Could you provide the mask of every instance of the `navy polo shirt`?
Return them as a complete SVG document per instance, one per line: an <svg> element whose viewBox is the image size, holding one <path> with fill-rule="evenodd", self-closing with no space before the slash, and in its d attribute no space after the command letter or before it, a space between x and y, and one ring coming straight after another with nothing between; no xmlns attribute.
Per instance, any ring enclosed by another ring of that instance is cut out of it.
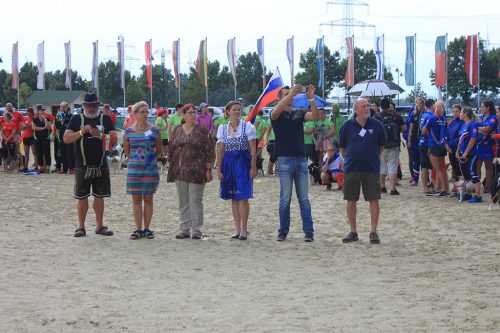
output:
<svg viewBox="0 0 500 333"><path fill-rule="evenodd" d="M276 157L285 156L295 156L305 157L304 134L303 125L307 111L298 109L299 110L292 110L291 113L283 110L277 120L270 120L275 134L275 153Z"/></svg>
<svg viewBox="0 0 500 333"><path fill-rule="evenodd" d="M352 172L369 173L380 173L380 158L379 154L380 148L384 146L386 141L386 135L383 126L379 121L372 118L368 118L364 128L354 119L346 121L340 130L339 141L340 147L345 149L344 163L343 166L344 173Z"/></svg>

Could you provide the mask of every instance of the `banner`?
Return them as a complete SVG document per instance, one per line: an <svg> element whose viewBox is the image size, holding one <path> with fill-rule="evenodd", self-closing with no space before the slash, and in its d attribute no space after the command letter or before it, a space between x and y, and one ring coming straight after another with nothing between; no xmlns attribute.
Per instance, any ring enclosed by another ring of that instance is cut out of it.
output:
<svg viewBox="0 0 500 333"><path fill-rule="evenodd" d="M375 38L375 52L377 68L376 79L379 80L383 80L384 78L384 35L380 36Z"/></svg>
<svg viewBox="0 0 500 333"><path fill-rule="evenodd" d="M407 86L415 86L415 36L407 36L406 39L406 49L405 72L405 81Z"/></svg>
<svg viewBox="0 0 500 333"><path fill-rule="evenodd" d="M261 65L264 70L265 63L264 62L264 37L257 39L257 51ZM264 71L265 73L265 70Z"/></svg>
<svg viewBox="0 0 500 333"><path fill-rule="evenodd" d="M465 69L466 75L468 79L469 84L473 86L477 86L478 84L478 35L468 35L467 38L466 49L466 53L465 62L466 60Z"/></svg>
<svg viewBox="0 0 500 333"><path fill-rule="evenodd" d="M236 74L236 70L235 51L235 38L228 40L227 45L227 53L230 71L231 71L233 77L235 88L237 84Z"/></svg>
<svg viewBox="0 0 500 333"><path fill-rule="evenodd" d="M151 66L152 54L152 41L150 40L145 42L145 53L146 69L147 85L149 89L152 89L152 70Z"/></svg>
<svg viewBox="0 0 500 333"><path fill-rule="evenodd" d="M91 73L92 83L92 88L98 89L98 41L91 43L93 44L93 48L92 67Z"/></svg>
<svg viewBox="0 0 500 333"><path fill-rule="evenodd" d="M178 41L173 41L172 48L172 57L174 73L175 84L176 88L179 88L180 79L179 74L179 44L180 40L176 40Z"/></svg>
<svg viewBox="0 0 500 333"><path fill-rule="evenodd" d="M65 71L66 69L65 78L65 87L69 89L70 90L72 90L72 79L71 58L71 45L69 41L68 43L64 43L65 53Z"/></svg>
<svg viewBox="0 0 500 333"><path fill-rule="evenodd" d="M200 44L199 51L196 64L198 75L198 77L201 83L206 87L208 82L207 77L207 39L200 41Z"/></svg>
<svg viewBox="0 0 500 333"><path fill-rule="evenodd" d="M316 61L318 73L319 74L318 87L321 87L324 92L324 83L325 85L324 78L324 37L322 37L317 39L316 46Z"/></svg>
<svg viewBox="0 0 500 333"><path fill-rule="evenodd" d="M37 67L38 71L37 82L37 89L41 89L44 90L45 88L45 84L44 77L45 73L44 54L44 42L38 44L37 51Z"/></svg>
<svg viewBox="0 0 500 333"><path fill-rule="evenodd" d="M277 100L278 93L283 86L283 82L278 67L272 76L269 82L263 92L258 99L254 107L248 116L246 117L245 122L251 121L258 113L261 109L273 102Z"/></svg>
<svg viewBox="0 0 500 333"><path fill-rule="evenodd" d="M346 40L347 50L347 66L345 76L345 83L346 87L352 87L354 84L354 51L353 38L355 37L351 36L353 37L348 37L344 40Z"/></svg>
<svg viewBox="0 0 500 333"><path fill-rule="evenodd" d="M438 36L435 43L435 87L442 87L446 86L447 79L446 74L447 49L446 40L446 36Z"/></svg>
<svg viewBox="0 0 500 333"><path fill-rule="evenodd" d="M19 90L19 79L18 58L18 42L17 42L13 44L12 51L12 77L12 81L11 88L14 89Z"/></svg>
<svg viewBox="0 0 500 333"><path fill-rule="evenodd" d="M290 66L291 72L291 84L293 87L294 83L294 37L292 36L291 38L287 39L287 44L286 48L287 56Z"/></svg>
<svg viewBox="0 0 500 333"><path fill-rule="evenodd" d="M124 39L120 37L118 43L117 41L118 55L118 62L120 74L120 87L125 90L125 76L124 47Z"/></svg>

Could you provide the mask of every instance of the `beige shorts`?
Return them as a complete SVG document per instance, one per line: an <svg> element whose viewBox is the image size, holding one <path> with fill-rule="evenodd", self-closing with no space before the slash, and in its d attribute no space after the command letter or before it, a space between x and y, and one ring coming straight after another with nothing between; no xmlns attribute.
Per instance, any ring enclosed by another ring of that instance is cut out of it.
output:
<svg viewBox="0 0 500 333"><path fill-rule="evenodd" d="M400 148L398 147L394 147L396 148L392 148L384 149L380 157L380 174L385 174L383 175L392 174L397 174L399 160Z"/></svg>

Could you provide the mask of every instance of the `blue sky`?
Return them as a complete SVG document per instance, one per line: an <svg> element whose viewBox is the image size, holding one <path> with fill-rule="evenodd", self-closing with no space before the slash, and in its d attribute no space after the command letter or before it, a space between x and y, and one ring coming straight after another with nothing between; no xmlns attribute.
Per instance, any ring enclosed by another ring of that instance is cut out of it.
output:
<svg viewBox="0 0 500 333"><path fill-rule="evenodd" d="M326 0L313 0L234 1L226 0L196 1L193 0L154 2L88 0L84 2L55 0L39 1L9 1L2 4L2 13L11 13L10 17L4 16L0 52L3 62L0 67L10 72L12 43L19 41L20 65L29 60L36 63L36 48L38 43L45 41L46 71L64 69L64 42L72 41L72 67L86 79L90 79L92 41L99 40L100 60L116 59L116 42L119 34L125 37L127 68L136 76L144 62L144 41L152 39L154 51L158 51L154 63L160 64L160 49L171 50L172 40L181 39L181 72L187 72L190 64L195 61L200 40L208 37L208 60L218 59L223 65L227 65L226 44L228 39L236 37L238 55L256 51L256 39L265 35L265 49L266 67L272 70L278 66L285 82L290 82L290 71L285 51L286 39L293 35L295 39L295 72L298 72L298 55L314 45L316 38L325 35L325 43L330 49L344 51L343 34L341 27L329 28L319 24L342 18L344 8L337 5L328 5ZM425 92L435 96L435 89L429 85L428 72L434 68L434 43L436 36L449 33L449 41L456 37L480 32L482 38L488 38L491 47L500 47L500 33L497 27L500 17L500 2L496 0L471 1L462 0L450 1L410 1L364 0L369 6L353 6L353 18L375 25L377 28L354 28L355 46L373 50L374 36L385 34L385 65L391 68L394 76L396 67L403 70L405 54L405 36L417 34L417 81L422 82ZM167 54L166 67L172 69L171 55ZM412 89L405 86L403 76L399 84L408 91ZM337 89L332 95L344 93Z"/></svg>

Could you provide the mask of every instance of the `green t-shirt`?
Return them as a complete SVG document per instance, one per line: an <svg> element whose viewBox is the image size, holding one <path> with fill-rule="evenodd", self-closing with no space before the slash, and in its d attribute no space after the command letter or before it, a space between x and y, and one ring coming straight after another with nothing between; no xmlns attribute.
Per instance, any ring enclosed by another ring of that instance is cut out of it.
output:
<svg viewBox="0 0 500 333"><path fill-rule="evenodd" d="M259 137L262 131L262 117L258 115L255 118L254 126L256 126L258 123L258 127L256 127L256 134L257 138Z"/></svg>
<svg viewBox="0 0 500 333"><path fill-rule="evenodd" d="M156 125L160 128L161 138L164 139L168 139L167 123L165 121L162 117L158 117L155 122L155 126Z"/></svg>
<svg viewBox="0 0 500 333"><path fill-rule="evenodd" d="M229 122L229 118L221 117L218 118L214 120L214 125L217 125L218 126L227 124Z"/></svg>
<svg viewBox="0 0 500 333"><path fill-rule="evenodd" d="M313 134L308 134L304 133L304 144L313 144ZM305 121L303 126L304 132L308 129L313 128L316 126L314 121L307 121L306 123Z"/></svg>
<svg viewBox="0 0 500 333"><path fill-rule="evenodd" d="M174 129L181 124L182 118L182 117L176 114L174 114L168 118L168 123L172 124L171 125L171 133L173 133Z"/></svg>
<svg viewBox="0 0 500 333"><path fill-rule="evenodd" d="M269 118L266 122L266 127L269 126L271 126L271 131L269 135L269 141L274 141L275 139L275 134L271 124L271 119ZM265 121L264 119L263 121Z"/></svg>
<svg viewBox="0 0 500 333"><path fill-rule="evenodd" d="M333 124L336 131L335 136L337 138L337 142L339 139L340 129L346 120L346 119L343 115L339 114L333 114L331 118L331 120Z"/></svg>

